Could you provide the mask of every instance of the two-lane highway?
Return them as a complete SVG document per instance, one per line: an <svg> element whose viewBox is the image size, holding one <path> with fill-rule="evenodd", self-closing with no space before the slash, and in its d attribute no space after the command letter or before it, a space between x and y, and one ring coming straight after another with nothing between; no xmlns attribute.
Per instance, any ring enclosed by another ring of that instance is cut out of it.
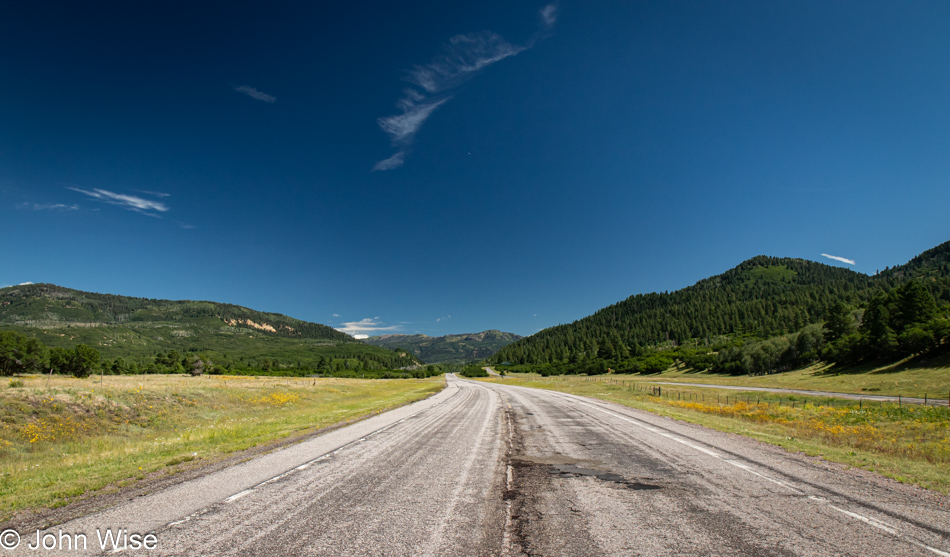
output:
<svg viewBox="0 0 950 557"><path fill-rule="evenodd" d="M945 496L902 485L867 472L850 470L746 439L663 418L602 401L553 392L450 378L446 390L431 398L241 464L49 530L88 534L90 554L99 553L94 531L108 528L155 533L159 548L151 551L124 550L123 554L279 556L314 555L950 555L950 502ZM14 554L37 555L22 545ZM40 552L76 556L76 551Z"/></svg>

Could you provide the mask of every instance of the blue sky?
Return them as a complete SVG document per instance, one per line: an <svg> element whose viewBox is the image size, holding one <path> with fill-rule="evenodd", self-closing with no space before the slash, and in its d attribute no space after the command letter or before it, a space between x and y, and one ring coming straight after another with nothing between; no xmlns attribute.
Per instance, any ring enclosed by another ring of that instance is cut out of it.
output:
<svg viewBox="0 0 950 557"><path fill-rule="evenodd" d="M281 313L363 334L472 332L492 328L524 334L577 319L636 293L679 289L758 254L808 258L873 274L950 238L950 32L950 2L693 2L495 2L231 3L159 2L74 3L22 2L6 7L0 22L0 285L45 281L83 290L155 298L215 300Z"/></svg>

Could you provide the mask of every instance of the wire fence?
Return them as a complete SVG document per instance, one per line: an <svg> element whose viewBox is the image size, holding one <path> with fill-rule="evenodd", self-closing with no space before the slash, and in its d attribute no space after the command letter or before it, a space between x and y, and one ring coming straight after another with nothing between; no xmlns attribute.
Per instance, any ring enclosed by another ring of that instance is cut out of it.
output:
<svg viewBox="0 0 950 557"><path fill-rule="evenodd" d="M933 397L927 392L923 397L907 397L903 395L891 395L890 399L879 396L865 397L843 393L839 396L830 396L819 394L786 393L773 391L766 391L758 394L742 393L732 394L712 393L680 390L666 385L655 385L642 381L616 379L608 376L578 376L585 382L598 382L627 388L646 395L667 400L687 401L731 405L739 402L758 405L800 407L807 403L838 408L858 408L894 405L900 407L906 404L950 407L950 390L945 397ZM547 379L562 380L572 380L565 376L552 376ZM693 389L705 389L714 390L715 387L688 386Z"/></svg>

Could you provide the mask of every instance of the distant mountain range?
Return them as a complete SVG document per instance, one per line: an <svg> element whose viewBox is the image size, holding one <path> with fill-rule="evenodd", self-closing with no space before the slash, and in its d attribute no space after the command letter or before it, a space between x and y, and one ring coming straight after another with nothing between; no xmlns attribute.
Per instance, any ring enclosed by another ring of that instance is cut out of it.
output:
<svg viewBox="0 0 950 557"><path fill-rule="evenodd" d="M493 330L487 330L479 333L459 334L434 337L420 334L412 335L394 334L371 337L363 341L369 344L390 349L401 348L407 350L425 363L466 363L487 358L505 346L522 339L520 335Z"/></svg>

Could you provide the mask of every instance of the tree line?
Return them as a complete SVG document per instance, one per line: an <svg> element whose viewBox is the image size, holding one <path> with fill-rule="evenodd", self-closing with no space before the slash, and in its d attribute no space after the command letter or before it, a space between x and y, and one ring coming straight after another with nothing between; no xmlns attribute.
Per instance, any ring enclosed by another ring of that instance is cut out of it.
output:
<svg viewBox="0 0 950 557"><path fill-rule="evenodd" d="M388 378L427 377L443 373L440 366L411 365L408 369L395 369L392 363L406 360L398 354L337 354L323 355L311 362L295 361L281 362L277 357L256 359L242 357L236 360L226 359L217 365L208 354L196 352L180 353L175 350L161 351L149 360L136 360L117 357L113 359L103 358L97 350L85 344L77 344L74 348L49 347L37 339L16 331L0 331L0 375L7 375L52 372L82 377L97 373L112 375L137 374L190 374L194 376L210 374L300 376L318 375L340 377Z"/></svg>

